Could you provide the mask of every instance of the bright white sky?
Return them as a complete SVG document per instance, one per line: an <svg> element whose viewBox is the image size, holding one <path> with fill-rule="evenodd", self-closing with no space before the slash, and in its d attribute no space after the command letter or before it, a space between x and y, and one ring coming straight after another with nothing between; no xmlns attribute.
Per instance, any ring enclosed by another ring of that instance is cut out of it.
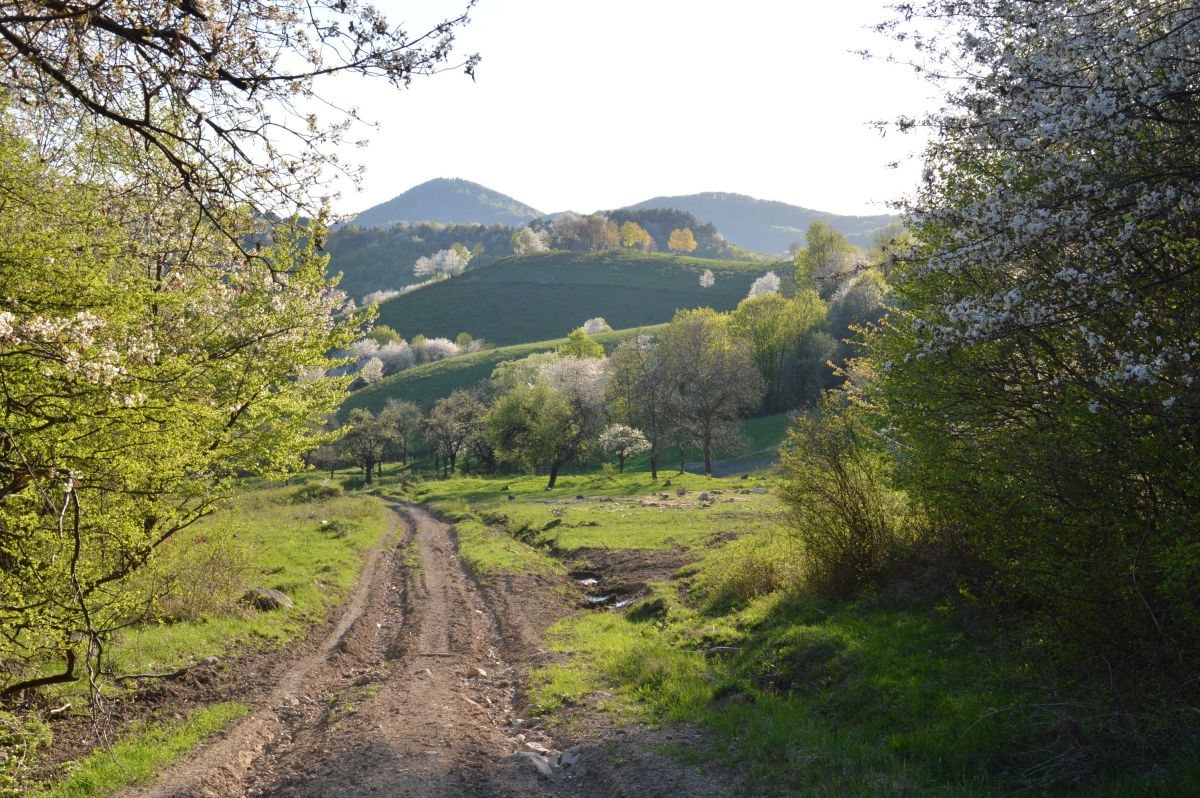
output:
<svg viewBox="0 0 1200 798"><path fill-rule="evenodd" d="M346 156L367 166L361 192L345 189L335 211L359 212L434 177L459 177L478 182L549 213L568 209L584 212L620 207L656 196L725 190L832 212L857 214L889 212L885 203L915 186L922 138L892 132L883 138L868 122L918 114L933 104L931 89L908 68L860 58L851 51L893 52L898 46L868 29L888 16L883 0L604 0L480 0L455 49L483 55L474 83L459 71L417 80L403 93L369 81L338 81L335 98L378 122L379 128L363 131L371 144ZM459 12L459 0L376 0L376 5L411 32ZM886 164L902 160L899 170Z"/></svg>

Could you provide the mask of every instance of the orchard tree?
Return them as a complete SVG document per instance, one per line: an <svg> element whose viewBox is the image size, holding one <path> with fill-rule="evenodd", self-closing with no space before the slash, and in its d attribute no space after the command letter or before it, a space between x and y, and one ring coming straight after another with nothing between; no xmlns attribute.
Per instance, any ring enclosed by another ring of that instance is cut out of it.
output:
<svg viewBox="0 0 1200 798"><path fill-rule="evenodd" d="M806 232L806 246L796 254L797 284L801 287L810 287L817 291L822 299L827 299L835 294L844 283L855 274L859 266L855 248L849 243L841 232L822 221L813 221Z"/></svg>
<svg viewBox="0 0 1200 798"><path fill-rule="evenodd" d="M601 449L614 455L618 458L620 473L623 473L626 459L630 456L649 450L651 445L641 431L626 425L617 424L606 427L600 435L598 443Z"/></svg>
<svg viewBox="0 0 1200 798"><path fill-rule="evenodd" d="M426 439L443 460L444 477L456 469L458 456L465 451L469 450L476 438L484 433L484 419L487 409L472 392L460 389L435 403L429 415L426 426Z"/></svg>
<svg viewBox="0 0 1200 798"><path fill-rule="evenodd" d="M465 271L468 261L463 252L452 249L444 249L427 256L423 256L416 261L413 268L414 276L428 278L440 276L451 277L458 276Z"/></svg>
<svg viewBox="0 0 1200 798"><path fill-rule="evenodd" d="M354 408L351 413L338 442L341 450L347 458L362 470L364 480L367 485L372 483L375 469L382 464L385 452L390 442L390 430L365 408Z"/></svg>
<svg viewBox="0 0 1200 798"><path fill-rule="evenodd" d="M944 109L928 121L937 134L926 148L923 186L905 210L917 242L892 271L896 297L884 331L870 338L871 363L880 376L879 405L903 455L900 469L911 489L957 527L1026 605L1040 607L1053 630L1130 663L1192 662L1200 651L1200 624L1195 585L1200 504L1200 221L1200 20L1191 4L1154 2L993 0L973 3L927 2L911 10L936 36L917 35L932 74L950 74Z"/></svg>
<svg viewBox="0 0 1200 798"><path fill-rule="evenodd" d="M699 278L699 284L705 288L709 288L715 285L715 276L711 269L705 269Z"/></svg>
<svg viewBox="0 0 1200 798"><path fill-rule="evenodd" d="M626 248L640 248L645 251L649 251L653 245L653 239L648 231L632 220L623 223L619 229L620 245Z"/></svg>
<svg viewBox="0 0 1200 798"><path fill-rule="evenodd" d="M583 331L589 335L594 335L613 330L603 317L594 317L586 321L582 326Z"/></svg>
<svg viewBox="0 0 1200 798"><path fill-rule="evenodd" d="M561 468L572 463L582 463L592 456L599 436L609 418L606 400L607 375L603 360L568 356L546 363L540 370L536 382L519 384L497 401L487 417L488 436L499 455L504 459L549 472L547 490L554 487Z"/></svg>
<svg viewBox="0 0 1200 798"><path fill-rule="evenodd" d="M521 227L512 235L511 244L514 254L521 255L543 252L548 249L543 234L528 227Z"/></svg>
<svg viewBox="0 0 1200 798"><path fill-rule="evenodd" d="M752 298L772 293L778 294L780 287L780 279L774 271L769 271L753 281L747 294L747 298Z"/></svg>
<svg viewBox="0 0 1200 798"><path fill-rule="evenodd" d="M609 359L609 396L617 417L640 428L649 443L649 455L652 479L657 480L659 457L665 445L664 438L670 426L668 397L669 389L668 373L655 341L647 336L638 336L619 345Z"/></svg>
<svg viewBox="0 0 1200 798"><path fill-rule="evenodd" d="M694 251L698 245L690 228L685 227L681 229L673 229L670 234L668 240L668 248L673 251L679 253L689 253Z"/></svg>
<svg viewBox="0 0 1200 798"><path fill-rule="evenodd" d="M731 438L740 414L755 407L761 400L764 390L763 379L754 365L752 348L747 340L732 336L728 318L708 308L679 312L660 336L659 347L667 371L669 415L674 426L683 431L702 451L706 475L712 476L712 452L717 443Z"/></svg>
<svg viewBox="0 0 1200 798"><path fill-rule="evenodd" d="M604 358L604 347L594 340L582 326L572 331L564 344L560 345L557 351L562 357L589 358Z"/></svg>
<svg viewBox="0 0 1200 798"><path fill-rule="evenodd" d="M756 366L767 383L767 409L782 409L785 365L790 354L798 348L809 333L818 329L826 319L826 307L814 291L804 290L790 301L774 292L753 296L743 300L730 315L731 332L750 341Z"/></svg>
<svg viewBox="0 0 1200 798"><path fill-rule="evenodd" d="M379 415L379 422L388 430L392 440L399 450L401 464L407 464L411 448L425 428L425 418L418 405L411 401L392 398L387 400L384 408Z"/></svg>

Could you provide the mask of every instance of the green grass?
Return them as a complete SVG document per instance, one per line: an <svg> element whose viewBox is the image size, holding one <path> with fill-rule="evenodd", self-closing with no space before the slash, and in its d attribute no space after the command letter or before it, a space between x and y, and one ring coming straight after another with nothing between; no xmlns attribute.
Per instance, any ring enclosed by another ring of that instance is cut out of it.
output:
<svg viewBox="0 0 1200 798"><path fill-rule="evenodd" d="M1052 682L966 599L921 588L869 595L851 603L810 597L800 586L802 549L783 523L768 473L741 480L669 474L672 488L652 484L645 473L564 476L548 493L542 476L454 479L420 483L420 498L483 530L482 518L539 544L504 547L504 554L481 558L489 572L528 569L527 562L510 563L511 548L542 562L550 551L568 565L579 548L678 549L696 560L624 611L582 611L551 628L547 645L558 657L531 673L531 701L550 723L573 723L577 713L605 712L618 722L693 723L712 731L717 755L747 776L749 794L803 796L1141 796L1190 794L1200 775L1195 733L1130 739L1114 731L1105 698L1067 681ZM693 499L699 490L734 489L766 485L768 494L732 494L750 500L705 510L645 505L639 500L684 486ZM778 438L783 427L778 420L763 420L750 434L764 445ZM1164 728L1196 728L1181 706ZM1083 748L1064 729L1080 729ZM697 752L675 751L684 760Z"/></svg>
<svg viewBox="0 0 1200 798"><path fill-rule="evenodd" d="M362 568L366 550L379 541L387 527L386 509L376 496L351 495L324 501L293 502L302 482L320 482L318 475L308 475L289 487L246 487L224 508L166 543L143 578L153 578L165 564L185 564L183 588L199 592L209 611L186 620L164 621L131 627L117 634L105 647L105 672L114 674L168 672L209 656L285 645L328 616L350 593ZM181 723L148 721L122 732L114 750L98 751L73 766L71 776L43 793L47 796L101 795L120 786L148 778L158 768L176 758L190 746L246 710L238 704L218 704L200 709ZM259 612L240 605L238 600L244 591L255 586L283 590L296 603L293 609ZM48 701L86 705L86 681L47 687ZM124 689L105 677L109 696ZM205 553L202 560L187 560L198 552Z"/></svg>
<svg viewBox="0 0 1200 798"><path fill-rule="evenodd" d="M463 330L500 346L562 337L591 317L602 316L616 329L667 322L679 308L711 307L719 311L732 310L745 295L753 281L772 267L747 262L713 260L662 254L552 252L505 259L381 304L377 322L394 328L407 339L417 334L452 338ZM697 282L704 269L712 269L716 278L715 286L705 289Z"/></svg>
<svg viewBox="0 0 1200 798"><path fill-rule="evenodd" d="M175 761L198 743L248 711L248 707L232 702L209 705L197 710L182 720L163 724L143 724L126 732L110 749L98 749L72 766L70 775L49 789L35 793L38 798L85 798L109 794L121 788L145 782L165 766Z"/></svg>
<svg viewBox="0 0 1200 798"><path fill-rule="evenodd" d="M229 531L249 555L244 578L244 586L279 589L296 603L292 610L261 612L235 609L201 619L135 627L121 634L107 650L111 666L118 672L148 672L176 668L209 655L219 655L236 647L278 646L304 632L309 625L326 617L349 594L361 569L365 551L378 541L386 528L386 509L374 496L350 496L322 502L292 503L291 498L297 486L246 491L238 495L228 507L200 523L189 533L171 542L170 546L186 546L220 527Z"/></svg>
<svg viewBox="0 0 1200 798"><path fill-rule="evenodd" d="M426 406L460 388L468 388L489 377L497 364L503 361L517 360L536 353L554 351L567 340L561 338L494 348L476 353L461 355L408 369L349 395L339 409L339 417L345 419L353 408L363 407L377 413L391 398L410 400ZM660 326L652 326L618 330L599 334L593 337L610 352L622 342L638 335L653 334Z"/></svg>

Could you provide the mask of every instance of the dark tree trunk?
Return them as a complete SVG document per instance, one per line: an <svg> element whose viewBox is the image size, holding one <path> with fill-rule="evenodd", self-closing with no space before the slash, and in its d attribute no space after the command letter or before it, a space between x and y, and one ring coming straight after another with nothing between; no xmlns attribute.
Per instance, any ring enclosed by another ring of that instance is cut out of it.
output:
<svg viewBox="0 0 1200 798"><path fill-rule="evenodd" d="M706 477L712 478L712 461L711 450L712 446L711 435L705 434L703 441L703 451Z"/></svg>
<svg viewBox="0 0 1200 798"><path fill-rule="evenodd" d="M383 476L382 468L383 462L381 458L378 462L376 467L377 471L377 475L381 477Z"/></svg>
<svg viewBox="0 0 1200 798"><path fill-rule="evenodd" d="M368 461L364 470L365 484L370 485L373 481L373 477L374 463L369 461Z"/></svg>
<svg viewBox="0 0 1200 798"><path fill-rule="evenodd" d="M623 474L624 466L626 458L624 454L619 454L619 473Z"/></svg>
<svg viewBox="0 0 1200 798"><path fill-rule="evenodd" d="M652 478L653 481L657 481L658 461L658 451L652 451L650 458L650 463Z"/></svg>
<svg viewBox="0 0 1200 798"><path fill-rule="evenodd" d="M679 448L680 459L679 474L681 475L685 473L685 449L682 445Z"/></svg>
<svg viewBox="0 0 1200 798"><path fill-rule="evenodd" d="M549 476L549 481L546 489L551 489L555 486L560 466L557 462L552 465Z"/></svg>

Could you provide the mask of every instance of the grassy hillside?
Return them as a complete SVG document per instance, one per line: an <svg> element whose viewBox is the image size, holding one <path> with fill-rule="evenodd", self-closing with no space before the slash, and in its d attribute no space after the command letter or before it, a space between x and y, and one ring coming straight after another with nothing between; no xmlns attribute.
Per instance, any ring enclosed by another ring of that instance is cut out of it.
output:
<svg viewBox="0 0 1200 798"><path fill-rule="evenodd" d="M343 404L339 414L344 419L353 408L364 407L377 413L390 398L410 400L426 406L459 388L466 388L489 376L497 364L503 361L519 359L534 353L552 351L565 342L564 338L507 346L455 357L419 366L392 376L372 386L353 393ZM655 332L660 326L649 326L613 331L596 335L595 339L610 351L623 341L636 335Z"/></svg>
<svg viewBox="0 0 1200 798"><path fill-rule="evenodd" d="M591 253L556 252L509 258L381 304L378 322L395 328L405 339L417 335L453 337L463 331L500 345L559 338L591 317L602 316L615 328L627 328L669 321L676 309L708 306L722 311L732 309L745 295L752 281L770 269L762 264L661 255L632 254L617 252ZM699 286L698 277L707 268L716 275L716 284L708 289Z"/></svg>

